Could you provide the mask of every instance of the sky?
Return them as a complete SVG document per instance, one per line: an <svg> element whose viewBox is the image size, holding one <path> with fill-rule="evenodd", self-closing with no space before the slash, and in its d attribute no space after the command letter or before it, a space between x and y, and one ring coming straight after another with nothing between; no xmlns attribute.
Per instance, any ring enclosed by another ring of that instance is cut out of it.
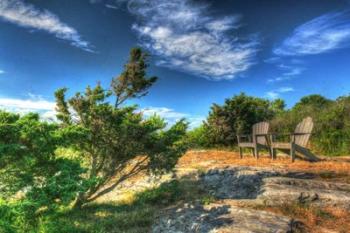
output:
<svg viewBox="0 0 350 233"><path fill-rule="evenodd" d="M350 0L310 0L306 1L288 0L114 0L0 0L0 108L15 112L24 113L32 111L39 112L44 119L54 119L54 91L61 87L69 88L68 96L84 90L87 85L94 86L99 80L104 87L109 87L111 79L121 73L123 66L127 60L130 49L136 46L141 47L151 55L149 74L160 78L145 98L132 100L130 104L137 104L146 117L156 113L163 117L171 124L177 120L184 117L190 121L192 127L198 126L207 115L213 103L222 104L226 99L242 92L251 95L272 100L278 98L284 99L288 107L292 107L301 97L311 94L320 94L332 99L350 94Z"/></svg>

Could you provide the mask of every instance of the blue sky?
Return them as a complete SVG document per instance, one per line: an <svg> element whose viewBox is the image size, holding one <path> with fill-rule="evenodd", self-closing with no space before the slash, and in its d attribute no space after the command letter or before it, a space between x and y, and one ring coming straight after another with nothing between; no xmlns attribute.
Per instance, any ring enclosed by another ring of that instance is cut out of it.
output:
<svg viewBox="0 0 350 233"><path fill-rule="evenodd" d="M152 54L150 74L158 76L159 80L145 98L132 101L138 104L146 116L156 113L167 119L171 123L180 118L185 117L191 121L192 127L199 124L207 115L212 103L223 103L224 99L243 92L255 96L272 99L284 98L289 108L303 96L316 93L332 98L350 93L350 2L346 0L310 0L306 1L286 0L219 0L74 0L0 0L0 108L23 113L30 111L40 112L44 118L52 118L54 114L54 102L53 93L57 88L68 87L71 94L83 90L88 85L95 85L99 80L105 87L109 86L111 78L119 74L131 47L140 46Z"/></svg>

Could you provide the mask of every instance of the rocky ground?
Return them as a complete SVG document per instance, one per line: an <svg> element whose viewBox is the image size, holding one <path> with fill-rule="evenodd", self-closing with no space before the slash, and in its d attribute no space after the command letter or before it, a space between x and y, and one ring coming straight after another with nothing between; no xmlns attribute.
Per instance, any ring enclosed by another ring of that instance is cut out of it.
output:
<svg viewBox="0 0 350 233"><path fill-rule="evenodd" d="M202 233L217 232L255 232L259 233L276 232L296 232L300 224L298 220L269 212L253 209L248 206L259 205L278 206L282 204L295 203L319 206L332 206L350 210L350 184L328 182L314 179L312 175L302 172L290 172L286 170L282 170L252 167L226 167L228 168L213 169L201 174L198 179L198 183L205 190L216 198L216 202L206 205L186 203L166 210L157 220L153 228L153 233L168 232L198 232Z"/></svg>
<svg viewBox="0 0 350 233"><path fill-rule="evenodd" d="M228 162L218 161L221 157L209 156L210 160L204 156L200 157L201 153L207 154L211 152L199 152L195 155L180 162L177 168L177 173L165 176L160 179L144 176L124 184L114 192L108 194L104 198L110 199L112 195L122 197L124 193L140 191L173 179L188 179L189 173L193 182L212 198L208 203L198 202L180 203L162 210L158 215L152 227L152 232L157 233L165 232L169 233L194 232L204 233L229 232L255 232L259 233L276 232L347 232L347 226L335 229L346 229L331 231L335 227L321 228L311 230L304 226L306 219L295 219L292 214L288 215L288 208L292 209L295 205L319 210L330 207L340 209L346 213L350 214L350 163L346 160L334 162L326 161L319 163L297 162L291 165L289 160L279 160L272 162L263 158L260 162L250 158L246 159ZM237 157L233 152L230 156Z"/></svg>

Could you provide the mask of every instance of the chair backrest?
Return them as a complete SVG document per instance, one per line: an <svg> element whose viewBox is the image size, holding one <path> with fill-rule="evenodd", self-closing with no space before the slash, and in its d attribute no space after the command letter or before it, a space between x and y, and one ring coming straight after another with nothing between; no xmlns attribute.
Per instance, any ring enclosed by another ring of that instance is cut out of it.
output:
<svg viewBox="0 0 350 233"><path fill-rule="evenodd" d="M255 135L260 134L268 134L269 128L269 123L267 122L261 122L254 124L252 127L253 142L255 142ZM265 145L267 145L267 142L265 137L258 137L258 139L257 143Z"/></svg>
<svg viewBox="0 0 350 233"><path fill-rule="evenodd" d="M305 135L296 135L295 138L295 143L303 147L306 147L308 143L309 139L313 129L313 121L311 117L306 117L296 126L295 133L305 133Z"/></svg>

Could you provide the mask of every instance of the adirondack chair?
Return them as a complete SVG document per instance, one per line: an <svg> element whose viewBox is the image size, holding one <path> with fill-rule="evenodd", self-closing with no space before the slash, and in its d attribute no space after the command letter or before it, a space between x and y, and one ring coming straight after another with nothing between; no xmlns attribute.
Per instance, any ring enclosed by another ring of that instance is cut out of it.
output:
<svg viewBox="0 0 350 233"><path fill-rule="evenodd" d="M302 154L311 159L316 160L316 157L306 148L313 129L313 121L311 117L305 117L296 127L294 133L288 134L270 134L270 139L272 155L272 159L276 159L276 148L286 153L290 152L291 159L293 163L295 159L295 153L296 151ZM275 141L278 135L283 136L289 136L290 138L289 142L281 142Z"/></svg>
<svg viewBox="0 0 350 233"><path fill-rule="evenodd" d="M238 144L240 156L241 159L243 156L242 152L243 148L252 148L254 157L259 158L259 150L264 148L268 150L270 154L272 157L272 153L269 146L268 139L269 123L267 122L261 122L254 124L252 127L252 134L250 135L237 135ZM246 140L242 141L242 138L246 138Z"/></svg>

